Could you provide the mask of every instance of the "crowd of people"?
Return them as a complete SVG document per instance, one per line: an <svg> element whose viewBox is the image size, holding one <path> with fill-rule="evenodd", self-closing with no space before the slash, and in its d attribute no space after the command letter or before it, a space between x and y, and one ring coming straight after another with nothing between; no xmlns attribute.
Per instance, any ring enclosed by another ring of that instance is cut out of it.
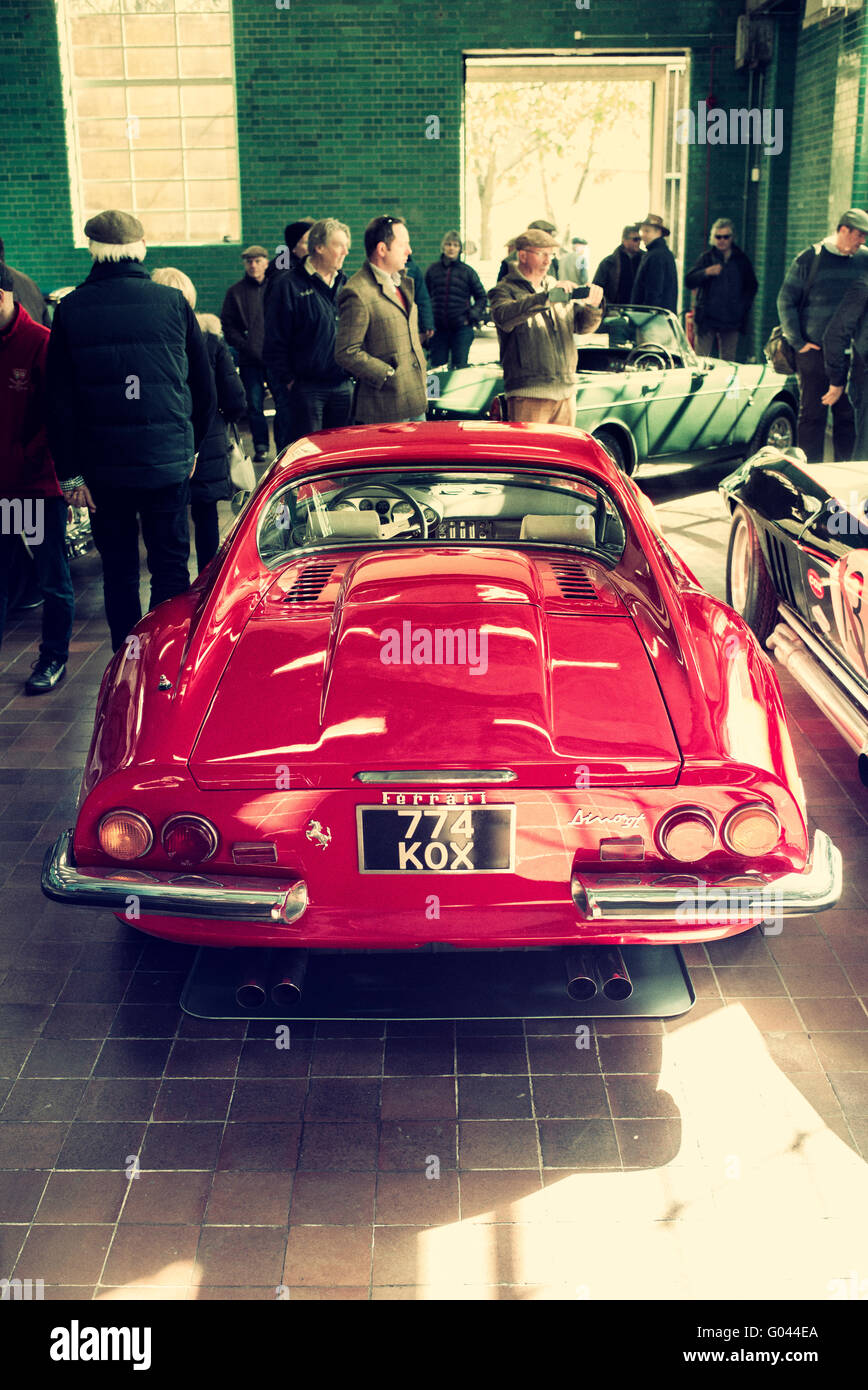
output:
<svg viewBox="0 0 868 1390"><path fill-rule="evenodd" d="M84 227L93 264L85 282L59 301L49 328L44 298L28 276L6 265L0 241L0 490L5 498L36 499L44 510L43 540L32 549L43 602L41 646L25 691L37 695L55 688L65 673L75 606L64 541L68 506L87 507L102 563L106 613L115 652L142 616L139 595L139 525L151 576L150 607L189 588L190 525L200 572L219 550L218 502L232 496L227 427L247 415L257 463L270 457L266 391L273 398L275 450L311 432L336 426L425 420L428 366L466 366L475 328L490 318L496 327L510 420L572 425L576 414L576 335L594 332L607 306L630 304L677 311L678 276L665 219L654 213L624 227L620 242L590 275L586 241L578 235L563 249L551 221L537 220L510 240L495 286L487 293L456 229L444 233L439 257L423 272L413 259L409 227L401 216L375 216L364 230L364 262L349 278L342 268L352 246L349 227L338 219L303 217L289 224L274 258L258 243L242 251L243 275L225 293L221 315L195 313L197 291L187 275L172 266L147 272L144 227L122 210L93 216ZM833 410L835 457L868 456L868 213L850 208L833 234L795 257L777 298L783 334L793 349L800 388L798 441L810 460L822 459L827 407ZM693 329L698 353L733 360L757 290L757 278L728 218L719 218L684 283L695 296ZM16 540L6 526L0 538L0 641Z"/></svg>

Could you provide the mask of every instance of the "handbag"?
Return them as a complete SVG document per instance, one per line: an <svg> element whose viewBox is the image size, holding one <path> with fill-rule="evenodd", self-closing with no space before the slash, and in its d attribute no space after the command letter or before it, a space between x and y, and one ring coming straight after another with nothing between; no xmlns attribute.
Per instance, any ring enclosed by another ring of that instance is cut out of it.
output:
<svg viewBox="0 0 868 1390"><path fill-rule="evenodd" d="M243 451L237 429L233 423L231 427L231 434L229 450L229 470L231 482L235 490L251 494L256 485L256 478L252 459Z"/></svg>
<svg viewBox="0 0 868 1390"><path fill-rule="evenodd" d="M775 325L764 347L764 355L775 372L786 375L793 375L796 370L796 352L784 335L780 325ZM803 299L807 296L818 268L822 243L818 243L813 246L814 258L805 283Z"/></svg>

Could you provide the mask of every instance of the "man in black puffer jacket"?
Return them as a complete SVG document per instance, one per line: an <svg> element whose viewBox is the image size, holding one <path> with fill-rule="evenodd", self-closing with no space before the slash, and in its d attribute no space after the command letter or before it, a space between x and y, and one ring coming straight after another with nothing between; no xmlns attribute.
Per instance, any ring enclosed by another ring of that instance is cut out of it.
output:
<svg viewBox="0 0 868 1390"><path fill-rule="evenodd" d="M335 360L339 294L347 279L341 268L350 248L350 229L337 219L324 218L310 226L307 256L296 269L275 279L267 295L265 307L265 363L269 381L284 391L296 428L296 438L326 428L341 427L350 423L353 395L350 375Z"/></svg>
<svg viewBox="0 0 868 1390"><path fill-rule="evenodd" d="M46 363L46 425L61 490L73 506L89 506L95 543L102 557L106 612L115 652L141 616L139 593L138 522L140 517L151 576L150 609L189 587L187 504L196 451L207 434L216 406L214 382L202 335L191 309L177 289L153 283L140 263L145 257L144 230L136 217L110 210L90 219L84 228L95 263L85 283L62 300L54 316Z"/></svg>
<svg viewBox="0 0 868 1390"><path fill-rule="evenodd" d="M469 350L473 340L473 327L481 322L488 308L487 294L477 273L461 259L463 245L458 231L448 231L443 237L440 260L431 264L425 274L425 281L433 303L435 332L429 350L432 366L450 365L454 368L467 367Z"/></svg>

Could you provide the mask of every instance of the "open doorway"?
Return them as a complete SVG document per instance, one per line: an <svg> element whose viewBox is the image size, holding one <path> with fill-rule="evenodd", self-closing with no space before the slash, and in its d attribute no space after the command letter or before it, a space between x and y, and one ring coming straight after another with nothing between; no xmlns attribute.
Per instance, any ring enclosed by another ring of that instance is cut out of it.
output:
<svg viewBox="0 0 868 1390"><path fill-rule="evenodd" d="M573 236L585 238L589 274L620 241L622 226L653 211L661 214L671 230L670 245L682 274L686 147L675 140L675 112L688 103L688 55L600 55L569 57L504 54L465 55L464 162L464 223L466 239L476 249L468 255L486 285L493 284L508 241L530 221L544 217L555 225L563 250L569 253Z"/></svg>

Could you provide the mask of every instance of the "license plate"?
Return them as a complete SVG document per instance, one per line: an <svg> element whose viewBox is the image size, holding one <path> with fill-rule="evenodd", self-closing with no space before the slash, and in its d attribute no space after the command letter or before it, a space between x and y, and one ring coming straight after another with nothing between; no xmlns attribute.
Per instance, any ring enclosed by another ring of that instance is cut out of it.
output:
<svg viewBox="0 0 868 1390"><path fill-rule="evenodd" d="M397 807L357 806L359 869L361 873L484 873L511 872L514 867L515 806Z"/></svg>

